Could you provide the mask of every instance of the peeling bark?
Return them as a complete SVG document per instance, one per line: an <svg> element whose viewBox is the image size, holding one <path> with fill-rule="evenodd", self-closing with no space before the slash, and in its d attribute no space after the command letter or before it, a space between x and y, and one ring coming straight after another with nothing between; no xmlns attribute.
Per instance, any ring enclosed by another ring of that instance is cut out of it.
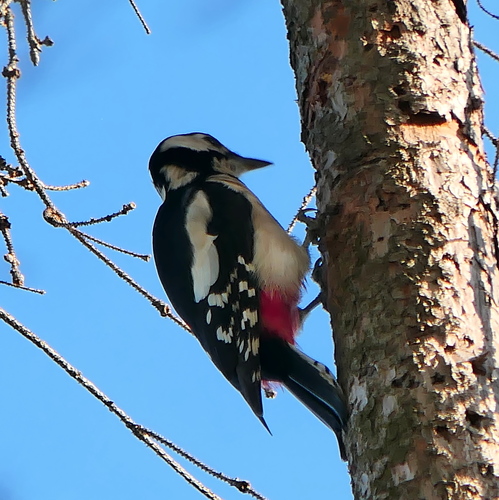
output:
<svg viewBox="0 0 499 500"><path fill-rule="evenodd" d="M317 172L320 249L326 263L325 291L333 323L339 379L349 398L352 414L346 440L355 499L499 499L499 384L498 355L499 341L497 208L493 193L494 178L482 151L482 94L471 43L471 34L457 0L283 0L302 120L302 136Z"/></svg>

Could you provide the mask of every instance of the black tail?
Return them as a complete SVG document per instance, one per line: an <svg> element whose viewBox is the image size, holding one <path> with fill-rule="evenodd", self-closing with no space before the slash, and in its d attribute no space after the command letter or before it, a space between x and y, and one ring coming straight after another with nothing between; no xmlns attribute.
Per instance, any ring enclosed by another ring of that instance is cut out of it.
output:
<svg viewBox="0 0 499 500"><path fill-rule="evenodd" d="M346 460L346 455L342 437L342 431L346 426L348 418L348 412L342 391L334 377L326 366L316 361L285 341L277 338L261 339L260 354L263 379L280 382L284 384L293 395L297 398L328 427L334 431L337 437L342 460Z"/></svg>

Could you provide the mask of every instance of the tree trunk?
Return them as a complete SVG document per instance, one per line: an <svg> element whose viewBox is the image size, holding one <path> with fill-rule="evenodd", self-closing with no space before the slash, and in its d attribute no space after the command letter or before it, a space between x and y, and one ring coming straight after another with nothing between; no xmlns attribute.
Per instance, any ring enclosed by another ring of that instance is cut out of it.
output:
<svg viewBox="0 0 499 500"><path fill-rule="evenodd" d="M339 379L351 403L351 419L346 438L355 499L499 499L498 347L499 341L497 206L493 193L494 177L485 159L481 138L482 95L468 27L464 20L461 0L332 0L283 0L302 121L302 137L317 171L319 244L325 263L324 288L333 323Z"/></svg>

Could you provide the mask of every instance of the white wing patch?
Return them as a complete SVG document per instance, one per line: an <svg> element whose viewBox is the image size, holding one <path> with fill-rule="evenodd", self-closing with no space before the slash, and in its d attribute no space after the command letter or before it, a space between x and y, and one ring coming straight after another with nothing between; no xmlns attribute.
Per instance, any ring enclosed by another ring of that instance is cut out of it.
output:
<svg viewBox="0 0 499 500"><path fill-rule="evenodd" d="M194 297L196 304L204 299L208 294L211 286L216 282L219 272L219 259L217 250L214 244L217 235L211 235L207 233L207 226L212 217L212 211L205 193L200 190L194 196L187 210L186 217L186 229L193 248L193 260L191 271L193 282Z"/></svg>

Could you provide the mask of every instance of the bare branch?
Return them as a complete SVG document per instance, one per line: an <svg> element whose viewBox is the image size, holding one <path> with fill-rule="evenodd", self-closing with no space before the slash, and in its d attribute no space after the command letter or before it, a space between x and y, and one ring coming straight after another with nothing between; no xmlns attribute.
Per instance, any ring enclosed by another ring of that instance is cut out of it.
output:
<svg viewBox="0 0 499 500"><path fill-rule="evenodd" d="M121 211L98 219L92 219L86 222L70 225L63 213L57 209L46 192L45 186L31 168L27 161L19 141L19 134L17 130L15 114L16 96L16 82L20 75L17 62L15 35L12 10L7 9L5 14L9 51L9 63L2 73L7 78L7 119L11 144L21 168L27 180L33 187L45 205L44 219L55 227L64 227L77 239L117 274L121 278L150 301L153 306L159 311L161 315L169 318L190 333L190 329L182 320L172 313L171 308L165 303L148 292L134 281L131 277L109 259L86 239L86 235L75 228L79 225L88 225L112 219L133 209L136 205L132 204L125 205Z"/></svg>
<svg viewBox="0 0 499 500"><path fill-rule="evenodd" d="M67 361L45 342L27 328L4 310L0 307L0 318L14 329L44 352L48 356L70 376L107 407L109 411L118 417L122 422L137 438L143 442L180 475L192 486L200 492L207 498L214 500L221 500L219 496L215 494L190 474L162 448L158 445L150 435L155 433L146 429L135 422L120 408L77 369ZM182 452L187 455L186 451Z"/></svg>
<svg viewBox="0 0 499 500"><path fill-rule="evenodd" d="M133 257L138 258L147 262L150 260L150 255L145 254L141 254L127 250L117 246L108 243L104 241L89 235L81 231L79 231L81 235L87 239L96 243L103 246L119 252Z"/></svg>
<svg viewBox="0 0 499 500"><path fill-rule="evenodd" d="M20 178L21 177L13 177L8 175L0 174L0 182L4 185L6 185L10 183L15 184L24 189L29 191L33 191L34 187L30 182L24 175Z"/></svg>
<svg viewBox="0 0 499 500"><path fill-rule="evenodd" d="M491 17L495 19L499 20L499 15L494 14L485 8L482 3L481 0L477 0L477 3L481 10Z"/></svg>
<svg viewBox="0 0 499 500"><path fill-rule="evenodd" d="M7 172L5 173L0 173L0 190L9 183L14 183L20 185L26 189L33 189L29 186L23 173L18 167L14 167L8 164L4 158L0 156L0 172Z"/></svg>
<svg viewBox="0 0 499 500"><path fill-rule="evenodd" d="M44 290L23 286L17 285L1 280L0 279L0 284L9 286L11 287L20 289L26 291L36 293L42 295L46 293Z"/></svg>
<svg viewBox="0 0 499 500"><path fill-rule="evenodd" d="M0 15L5 16L5 13L9 7L11 3L12 3L16 0L2 0L0 4Z"/></svg>
<svg viewBox="0 0 499 500"><path fill-rule="evenodd" d="M7 216L0 212L0 231L4 239L8 253L4 255L4 259L10 264L10 273L12 277L12 284L15 286L20 287L24 286L24 277L20 271L19 264L20 264L15 252L10 232L11 225L9 220Z"/></svg>
<svg viewBox="0 0 499 500"><path fill-rule="evenodd" d="M0 171L4 171L11 175L15 177L19 177L24 175L22 171L17 167L11 166L13 165L8 164L4 158L0 156Z"/></svg>
<svg viewBox="0 0 499 500"><path fill-rule="evenodd" d="M297 222L298 222L301 211L305 209L309 204L314 196L315 196L316 191L316 187L315 185L303 199L301 204L300 207L290 223L287 229L287 232L290 233L292 232Z"/></svg>
<svg viewBox="0 0 499 500"><path fill-rule="evenodd" d="M476 47L494 59L499 62L499 55L497 54L487 47L479 42L475 40L474 39L473 43Z"/></svg>
<svg viewBox="0 0 499 500"><path fill-rule="evenodd" d="M120 408L78 370L61 356L50 346L4 310L0 307L0 318L14 329L39 348L57 364L69 375L106 406L112 413L116 415L129 430L149 447L188 482L208 498L216 499L220 498L192 476L160 447L154 441L159 442L207 473L245 493L250 495L259 500L267 499L253 489L248 481L236 479L216 471L194 457L183 449L164 437L160 434L135 422Z"/></svg>
<svg viewBox="0 0 499 500"><path fill-rule="evenodd" d="M7 176L3 174L0 174L0 195L3 197L7 197L9 194L6 189L6 185L8 184L9 180L10 179L6 179ZM8 166L4 158L0 156L0 171L6 171Z"/></svg>
<svg viewBox="0 0 499 500"><path fill-rule="evenodd" d="M39 54L41 51L40 41L39 40L35 33L32 20L31 9L31 0L17 0L21 7L23 13L23 17L25 21L27 32L27 38L28 44L30 48L30 57L33 65L37 66L39 62Z"/></svg>
<svg viewBox="0 0 499 500"><path fill-rule="evenodd" d="M119 216L128 214L128 213L136 208L136 204L132 202L124 205L120 211L96 219L92 218L88 221L76 222L72 222L68 223L69 226L74 227L78 227L91 225L98 224L104 222L110 222L115 218Z"/></svg>
<svg viewBox="0 0 499 500"><path fill-rule="evenodd" d="M482 127L482 132L492 143L495 148L495 155L493 163L493 179L496 179L499 166L499 139L492 134L489 129L485 126Z"/></svg>
<svg viewBox="0 0 499 500"><path fill-rule="evenodd" d="M142 287L124 271L108 258L93 245L86 240L85 236L77 229L66 225L66 229L79 241L88 249L116 273L123 280L148 300L159 312L163 317L167 317L175 322L185 330L192 334L192 332L186 323L172 312L170 306L161 300L155 297Z"/></svg>
<svg viewBox="0 0 499 500"><path fill-rule="evenodd" d="M209 474L222 481L225 482L239 490L240 492L248 494L259 500L266 500L266 498L254 490L248 481L232 478L222 473L216 471L186 452L184 450L165 438L161 435L153 431L144 428L143 431L159 442L163 444L176 453L192 463L197 467Z"/></svg>
<svg viewBox="0 0 499 500"><path fill-rule="evenodd" d="M142 15L139 10L134 0L129 0L130 3L135 13L139 19L147 35L151 34L151 31Z"/></svg>
<svg viewBox="0 0 499 500"><path fill-rule="evenodd" d="M496 147L494 160L493 165L493 179L496 179L499 166L499 144L496 140Z"/></svg>
<svg viewBox="0 0 499 500"><path fill-rule="evenodd" d="M24 151L21 146L17 129L15 112L16 106L16 88L17 80L21 74L17 65L18 61L16 49L15 31L14 24L14 16L9 6L5 11L5 25L7 30L8 42L8 65L3 69L2 74L7 80L7 121L10 139L10 144L15 154L21 168L27 178L32 184L34 188L46 207L53 207L53 204L47 195L42 182L38 178L30 166L26 158Z"/></svg>
<svg viewBox="0 0 499 500"><path fill-rule="evenodd" d="M84 188L89 186L90 182L87 180L83 180L79 182L74 184L63 186L53 186L45 184L44 185L44 186L46 190L57 191L66 191Z"/></svg>
<svg viewBox="0 0 499 500"><path fill-rule="evenodd" d="M174 321L180 326L190 332L189 328L182 320L172 313L168 305L148 292L138 284L126 273L103 254L87 240L91 240L108 247L146 260L146 257L103 242L77 230L76 226L89 225L111 220L130 211L135 208L135 204L131 203L123 206L122 210L104 217L83 222L69 223L63 213L57 209L45 190L54 186L46 186L38 177L28 163L20 144L16 123L15 111L16 107L16 81L21 76L17 64L15 33L12 11L8 7L5 11L5 18L8 37L9 59L8 65L3 69L3 75L7 80L7 117L11 146L14 151L22 171L26 178L20 181L8 178L10 182L16 182L24 187L34 189L46 207L43 215L46 221L55 227L64 227L68 231L126 282L150 301L153 306L159 311L162 316L168 317ZM83 187L83 182L79 184Z"/></svg>
<svg viewBox="0 0 499 500"><path fill-rule="evenodd" d="M482 133L491 141L494 146L497 146L498 142L498 140L486 126L484 125L482 128Z"/></svg>

